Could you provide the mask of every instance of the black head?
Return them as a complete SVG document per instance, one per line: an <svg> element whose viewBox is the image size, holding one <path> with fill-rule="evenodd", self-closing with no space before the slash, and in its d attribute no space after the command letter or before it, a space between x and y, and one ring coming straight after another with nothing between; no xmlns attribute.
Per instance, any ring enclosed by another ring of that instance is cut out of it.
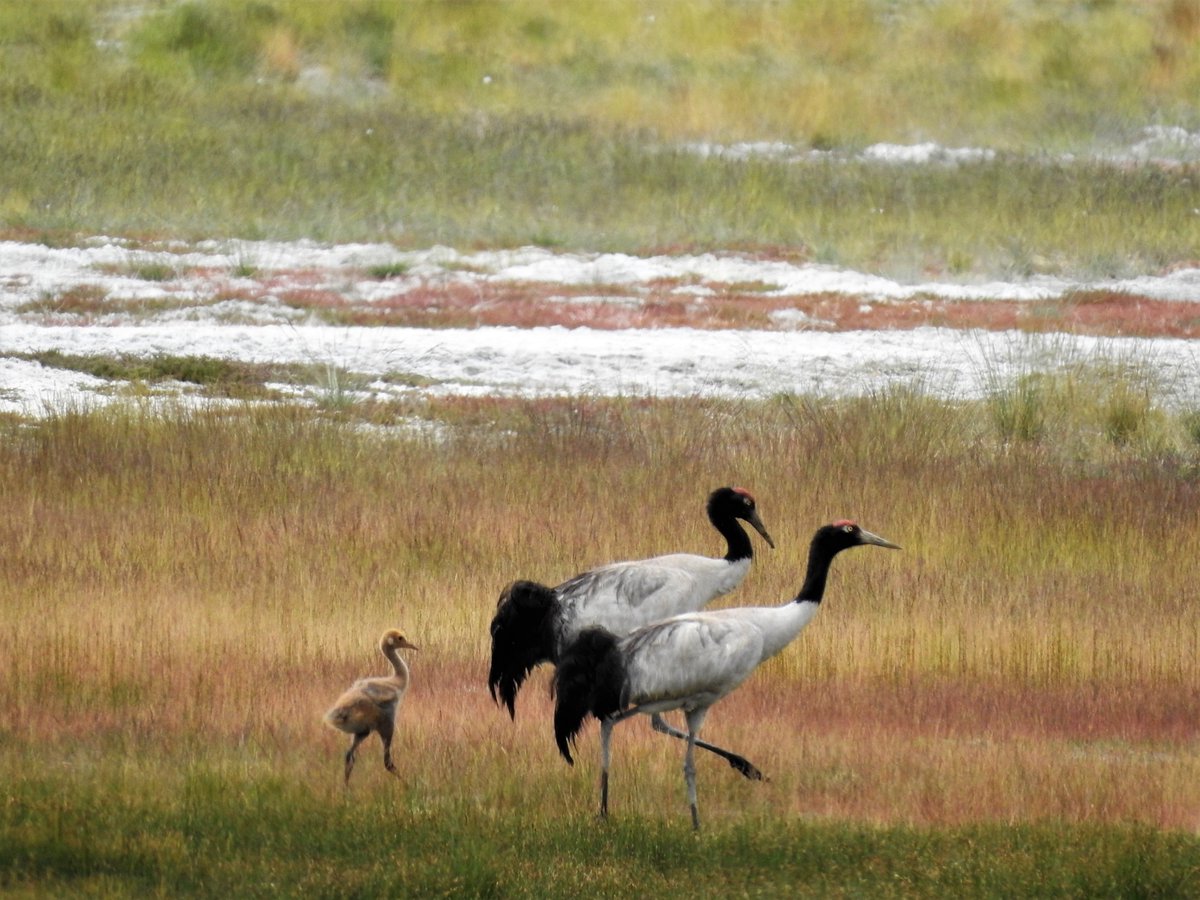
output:
<svg viewBox="0 0 1200 900"><path fill-rule="evenodd" d="M799 601L821 602L831 562L834 557L843 550L862 545L871 545L900 550L898 545L863 529L851 520L840 520L817 529L811 542L806 577L800 592L795 599Z"/></svg>
<svg viewBox="0 0 1200 900"><path fill-rule="evenodd" d="M850 520L838 520L817 530L813 538L812 545L814 552L819 548L825 554L831 557L842 550L861 545L871 545L894 549L902 549L898 545L861 528L858 524Z"/></svg>
<svg viewBox="0 0 1200 900"><path fill-rule="evenodd" d="M738 487L722 487L713 491L708 498L707 509L709 517L715 524L725 520L740 519L750 524L773 549L775 545L758 515L755 498L748 490Z"/></svg>

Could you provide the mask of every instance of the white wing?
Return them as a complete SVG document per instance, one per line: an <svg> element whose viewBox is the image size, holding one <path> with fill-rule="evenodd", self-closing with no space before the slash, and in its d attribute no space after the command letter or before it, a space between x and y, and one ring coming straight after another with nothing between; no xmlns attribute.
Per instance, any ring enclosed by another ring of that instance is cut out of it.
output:
<svg viewBox="0 0 1200 900"><path fill-rule="evenodd" d="M754 670L762 659L763 637L761 630L754 624L718 614L698 613L680 616L639 629L621 641L627 665L628 704L650 706L660 711L683 706L691 707L710 704L740 685Z"/></svg>

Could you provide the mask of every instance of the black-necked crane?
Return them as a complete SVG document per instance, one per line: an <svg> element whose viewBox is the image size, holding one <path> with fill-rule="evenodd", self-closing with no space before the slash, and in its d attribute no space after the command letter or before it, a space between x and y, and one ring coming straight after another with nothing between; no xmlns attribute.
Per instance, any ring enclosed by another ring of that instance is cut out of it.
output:
<svg viewBox="0 0 1200 900"><path fill-rule="evenodd" d="M409 686L410 678L409 668L399 654L400 649L418 650L400 630L390 628L380 637L380 650L393 667L393 675L360 679L341 695L332 707L325 713L324 720L329 726L352 735L352 742L345 756L344 779L348 783L355 761L355 755L361 743L373 732L378 733L383 745L383 760L385 768L394 775L399 776L392 759L391 750L396 715Z"/></svg>
<svg viewBox="0 0 1200 900"><path fill-rule="evenodd" d="M530 581L513 581L500 595L490 629L492 644L488 686L494 700L506 707L514 719L516 695L529 673L541 663L557 663L561 653L586 627L597 626L621 636L643 625L681 613L695 611L736 588L748 573L753 557L753 544L738 520L750 523L773 549L774 543L760 519L754 497L744 488L722 487L710 493L705 510L713 526L726 540L726 554L719 558L680 553L639 560L613 563L589 570L553 587ZM748 778L761 778L761 773L738 755L722 753L732 766ZM681 739L687 737L655 714L651 721L656 730ZM713 749L701 741L697 746Z"/></svg>
<svg viewBox="0 0 1200 900"><path fill-rule="evenodd" d="M832 560L840 551L865 544L899 550L899 546L863 529L847 519L818 528L811 542L805 580L795 599L781 606L732 608L679 615L642 627L622 637L600 628L587 629L560 655L554 680L556 741L563 757L573 765L570 749L589 713L601 723L601 817L607 816L611 734L615 724L637 714L657 715L670 710L683 710L687 725L684 773L694 829L699 827L694 758L698 735L710 707L743 683L761 663L783 650L816 614L823 597Z"/></svg>

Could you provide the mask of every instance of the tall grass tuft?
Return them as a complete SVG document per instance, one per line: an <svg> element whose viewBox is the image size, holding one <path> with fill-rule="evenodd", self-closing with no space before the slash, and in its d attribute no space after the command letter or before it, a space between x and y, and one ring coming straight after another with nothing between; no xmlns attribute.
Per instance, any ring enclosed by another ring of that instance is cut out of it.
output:
<svg viewBox="0 0 1200 900"><path fill-rule="evenodd" d="M1028 335L1007 345L984 348L979 355L979 379L985 391L984 407L995 434L1004 442L1040 445L1048 451L1102 466L1111 446L1126 448L1141 459L1191 453L1190 420L1185 403L1171 383L1171 379L1155 366L1153 359L1117 354L1101 346L1085 355L1066 338Z"/></svg>

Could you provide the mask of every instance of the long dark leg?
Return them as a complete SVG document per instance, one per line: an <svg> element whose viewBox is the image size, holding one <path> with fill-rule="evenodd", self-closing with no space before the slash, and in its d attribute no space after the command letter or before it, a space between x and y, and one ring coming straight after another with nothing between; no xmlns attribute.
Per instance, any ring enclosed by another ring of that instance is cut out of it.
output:
<svg viewBox="0 0 1200 900"><path fill-rule="evenodd" d="M347 785L355 762L355 754L360 744L368 737L370 731L354 734L351 745L345 756L344 780Z"/></svg>
<svg viewBox="0 0 1200 900"><path fill-rule="evenodd" d="M728 761L730 765L745 777L751 780L765 780L760 770L744 757L707 742L696 740L694 746L707 750ZM664 720L660 714L654 714L651 718L652 727L657 731L682 740L688 740L687 734L672 727Z"/></svg>
<svg viewBox="0 0 1200 900"><path fill-rule="evenodd" d="M386 769L399 779L399 774L393 762L391 754L391 745L394 732L394 723L388 719L384 719L379 723L378 730L383 746L383 762Z"/></svg>
<svg viewBox="0 0 1200 900"><path fill-rule="evenodd" d="M601 799L599 817L606 820L608 813L608 802L609 770L611 758L610 746L612 730L616 722L612 719L606 719L601 722L601 733L600 737L601 749Z"/></svg>

